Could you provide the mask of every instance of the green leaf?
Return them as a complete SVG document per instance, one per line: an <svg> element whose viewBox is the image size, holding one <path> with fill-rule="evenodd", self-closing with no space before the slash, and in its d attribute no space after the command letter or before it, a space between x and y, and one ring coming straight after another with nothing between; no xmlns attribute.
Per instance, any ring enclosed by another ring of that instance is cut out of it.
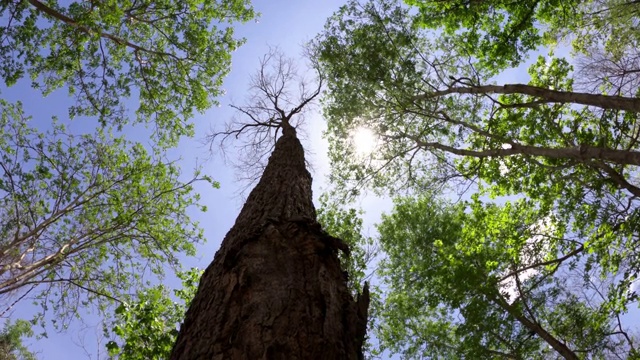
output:
<svg viewBox="0 0 640 360"><path fill-rule="evenodd" d="M101 125L108 125L119 129L131 122L154 123L157 139L168 145L175 145L180 136L193 134L193 124L188 123L195 111L202 112L214 104L221 91L222 80L230 70L231 53L244 43L244 39L234 38L233 24L252 20L256 15L247 0L233 0L218 2L192 0L175 2L159 1L147 1L143 4L126 0L111 1L99 5L78 2L64 3L55 0L33 4L16 2L0 8L1 15L11 19L1 30L5 42L0 49L0 76L9 87L28 74L34 87L46 95L65 87L78 102L69 108L69 117L95 117ZM129 119L124 106L134 93L139 100L134 119Z"/></svg>

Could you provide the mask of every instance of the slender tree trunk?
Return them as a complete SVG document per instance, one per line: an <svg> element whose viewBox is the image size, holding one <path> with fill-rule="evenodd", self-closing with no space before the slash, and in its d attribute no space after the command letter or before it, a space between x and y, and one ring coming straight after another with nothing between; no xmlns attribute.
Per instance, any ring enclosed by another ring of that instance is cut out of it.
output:
<svg viewBox="0 0 640 360"><path fill-rule="evenodd" d="M599 107L603 109L620 110L632 112L640 112L640 98L633 98L607 95L573 92L560 91L522 84L508 84L504 85L494 85L474 86L452 87L444 90L426 93L418 96L413 99L420 100L431 99L452 94L520 94L527 95L539 98L548 103L565 103L576 104Z"/></svg>
<svg viewBox="0 0 640 360"><path fill-rule="evenodd" d="M550 346L558 353L564 358L568 360L578 360L579 358L575 353L562 342L553 336L549 333L543 328L539 325L530 321L526 318L514 312L511 314L523 325L539 336Z"/></svg>
<svg viewBox="0 0 640 360"><path fill-rule="evenodd" d="M316 213L312 202L311 177L305 166L303 149L292 127L285 123L283 135L277 142L261 180L249 196L234 225L228 233L214 259L203 275L196 295L187 313L171 355L171 360L221 359L361 359L365 332L368 295L366 288L356 302L351 295L337 256L338 248L342 248L342 242L325 234L316 220Z"/></svg>
<svg viewBox="0 0 640 360"><path fill-rule="evenodd" d="M506 311L525 327L537 335L559 354L564 358L568 360L578 360L579 358L573 350L572 350L564 343L545 330L542 326L536 322L530 320L524 316L522 314L515 306L509 304L501 297L493 299L495 303Z"/></svg>
<svg viewBox="0 0 640 360"><path fill-rule="evenodd" d="M394 139L401 139L406 136L411 139L418 145L426 149L432 148L442 150L456 155L463 156L480 158L499 157L506 157L520 155L524 155L544 157L554 159L560 159L575 160L576 162L587 163L593 160L600 160L621 165L627 165L640 166L640 152L629 150L608 149L608 148L585 145L570 147L559 148L544 147L514 144L509 148L501 148L481 150L476 150L462 149L436 142L427 142L423 141L417 137L405 135L401 136L387 137Z"/></svg>

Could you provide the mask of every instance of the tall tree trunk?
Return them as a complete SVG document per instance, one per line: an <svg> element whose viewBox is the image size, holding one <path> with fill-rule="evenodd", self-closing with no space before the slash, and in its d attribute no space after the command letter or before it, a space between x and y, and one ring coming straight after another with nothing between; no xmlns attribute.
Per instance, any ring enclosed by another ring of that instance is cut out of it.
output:
<svg viewBox="0 0 640 360"><path fill-rule="evenodd" d="M171 355L171 360L222 359L361 359L365 332L368 301L368 289L355 301L351 295L337 256L338 247L343 249L342 242L327 235L316 221L316 213L312 202L311 177L305 166L303 149L293 128L285 122L282 135L277 142L261 179L249 196L234 225L227 234L213 261L203 274L198 291L187 313Z"/></svg>

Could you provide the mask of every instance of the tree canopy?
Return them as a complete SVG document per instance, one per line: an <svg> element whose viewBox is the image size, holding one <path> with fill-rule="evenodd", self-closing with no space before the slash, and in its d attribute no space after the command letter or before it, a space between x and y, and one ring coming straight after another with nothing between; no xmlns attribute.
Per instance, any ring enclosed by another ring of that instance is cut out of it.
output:
<svg viewBox="0 0 640 360"><path fill-rule="evenodd" d="M153 124L159 139L174 145L180 135L192 134L192 126L187 121L195 111L203 111L211 106L221 91L222 80L230 68L231 52L244 42L233 37L233 23L251 20L255 15L247 0L227 0L216 2L197 0L182 1L154 0L116 0L97 2L76 1L70 2L29 0L5 2L0 6L0 14L9 20L0 29L2 40L0 55L3 64L0 73L6 85L11 86L27 75L33 86L45 95L64 87L77 103L68 109L70 118L81 115L95 117L103 124L121 126L130 121L125 101L133 96L140 101L134 121Z"/></svg>
<svg viewBox="0 0 640 360"><path fill-rule="evenodd" d="M324 108L332 167L331 180L346 199L366 188L390 195L409 195L380 226L380 240L389 259L383 272L389 285L382 316L382 345L408 354L449 358L467 358L482 346L487 357L524 358L547 352L548 345L563 358L635 356L636 336L625 324L616 325L629 308L638 306L638 295L629 289L640 276L637 221L640 190L637 179L639 149L637 120L639 108L635 38L620 39L617 30L633 27L636 16L617 17L611 26L596 22L594 17L609 16L619 10L613 2L556 3L552 2L521 2L409 1L417 10L388 0L364 2L352 1L338 10L312 45L327 80ZM557 58L552 52L529 63L528 81L506 84L498 75L510 66L522 63L530 51L546 41L541 29L566 31L561 35L579 42L592 35L588 49L573 59ZM500 293L500 278L531 270L537 274L522 281L521 297L511 304ZM371 154L357 154L352 134L364 127L378 136L377 147ZM478 193L472 202L449 206L428 193L462 194L470 190ZM524 260L529 239L536 239L538 260ZM530 233L543 220L553 225L553 235ZM637 11L636 3L625 3L626 12ZM578 17L565 19L564 6ZM589 327L594 333L568 334ZM593 278L604 279L604 284L592 285ZM514 197L522 200L498 205Z"/></svg>
<svg viewBox="0 0 640 360"><path fill-rule="evenodd" d="M2 223L0 242L0 294L37 287L35 294L44 312L48 309L54 312L57 324L63 329L74 316L78 306L87 305L86 301L102 303L125 299L136 288L145 284L144 275L161 275L168 267L179 268L178 253L195 254L195 245L203 241L202 232L186 213L188 208L198 206L198 195L192 192L194 182L205 180L218 187L209 177L197 175L186 182L179 179L180 172L175 163L166 160L160 152L149 153L142 145L111 136L105 129L81 136L70 135L63 125L55 122L51 130L42 132L28 126L28 120L20 105L10 105L2 100L0 138L1 169L1 190L4 195L0 204Z"/></svg>
<svg viewBox="0 0 640 360"><path fill-rule="evenodd" d="M593 258L585 249L585 241L567 231L565 224L536 207L531 201L521 200L498 205L479 201L477 197L470 201L453 204L429 195L398 200L392 214L384 216L379 228L381 246L388 256L381 264L382 279L389 287L381 315L383 325L377 331L383 346L412 358L464 359L472 358L545 359L557 354L567 359L592 358L637 358L637 340L629 330L630 322L621 320L618 303L614 302L616 276L600 277Z"/></svg>
<svg viewBox="0 0 640 360"><path fill-rule="evenodd" d="M621 56L625 49L634 49L637 45L640 34L637 30L638 5L636 1L616 0L598 0L576 1L541 0L511 1L497 0L481 1L459 0L405 0L405 3L418 9L418 15L412 20L416 26L439 30L443 33L438 36L449 37L451 41L479 60L479 64L487 70L497 72L507 67L515 66L525 61L529 52L544 46L554 46L570 42L574 51L586 54L599 47L603 47L615 57Z"/></svg>

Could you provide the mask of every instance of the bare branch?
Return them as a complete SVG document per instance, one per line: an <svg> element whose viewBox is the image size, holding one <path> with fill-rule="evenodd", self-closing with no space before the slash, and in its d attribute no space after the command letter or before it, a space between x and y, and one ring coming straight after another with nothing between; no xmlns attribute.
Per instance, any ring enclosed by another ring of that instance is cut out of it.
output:
<svg viewBox="0 0 640 360"><path fill-rule="evenodd" d="M232 145L236 154L231 161L236 168L240 179L249 181L249 185L258 179L278 137L284 132L295 129L303 123L305 112L310 108L321 93L323 78L316 69L314 79L309 81L300 72L292 59L287 57L277 48L271 48L269 52L260 59L260 69L250 77L250 92L244 105L231 104L238 114L228 122L223 131L213 131L205 138L211 150L214 146L219 146L225 154L225 147ZM229 140L238 141L239 143L228 144Z"/></svg>
<svg viewBox="0 0 640 360"><path fill-rule="evenodd" d="M556 267L560 266L563 262L572 257L582 252L585 249L581 243L578 248L568 253L561 257L554 259L546 261L538 262L528 265L524 267L518 268L500 278L497 282L501 282L511 277L519 278L517 275L527 270L542 267L549 265L555 265Z"/></svg>

